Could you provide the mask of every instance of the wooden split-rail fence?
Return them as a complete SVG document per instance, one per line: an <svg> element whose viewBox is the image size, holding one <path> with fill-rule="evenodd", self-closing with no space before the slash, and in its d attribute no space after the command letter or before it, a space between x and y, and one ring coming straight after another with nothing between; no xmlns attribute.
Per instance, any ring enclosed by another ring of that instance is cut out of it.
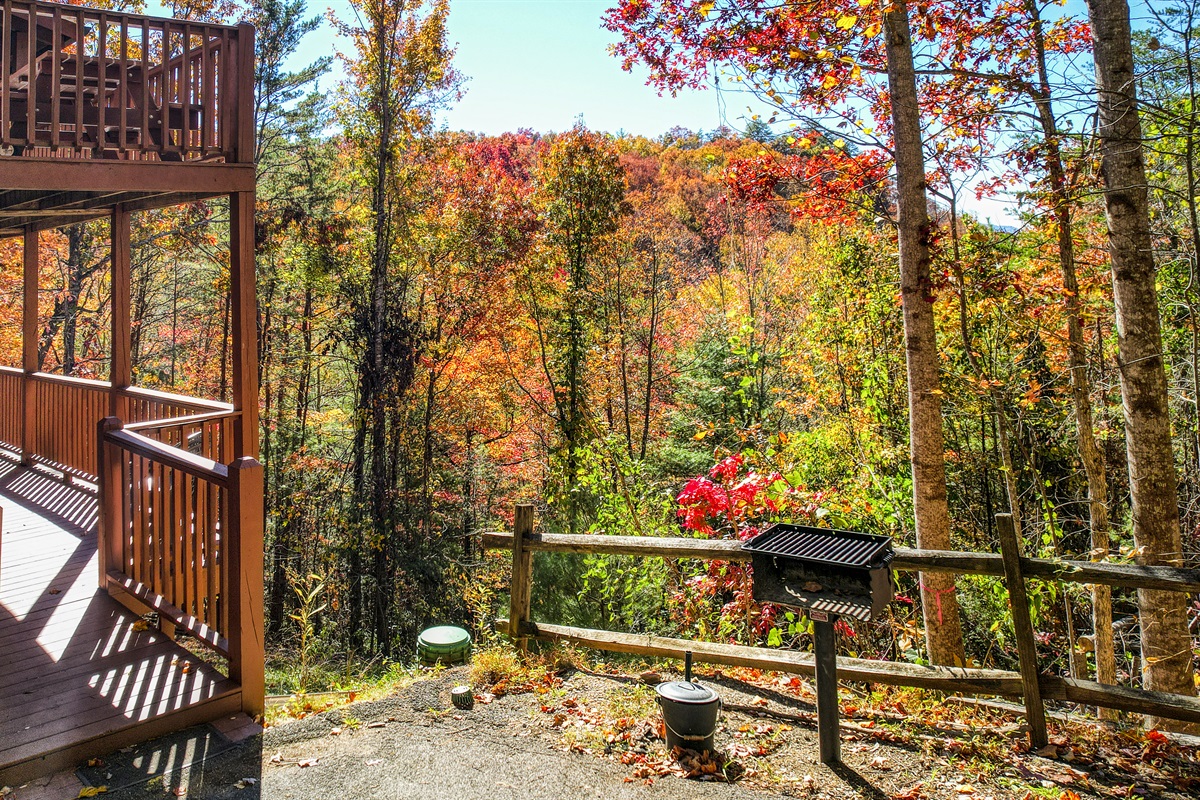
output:
<svg viewBox="0 0 1200 800"><path fill-rule="evenodd" d="M1037 580L1190 593L1200 593L1200 571L1173 567L1030 558L1022 555L1011 515L997 516L1001 554L896 548L892 566L895 570L1001 576L1008 590L1017 643L1020 671L934 666L845 657L837 657L837 673L842 680L913 687L950 693L1023 698L1033 747L1040 748L1048 743L1044 701L1059 700L1200 724L1200 698L1043 673L1039 667L1024 581ZM812 653L573 627L530 620L533 576L533 554L538 551L568 553L750 562L750 554L735 540L581 534L534 533L533 506L519 504L515 511L514 532L488 532L481 535L484 548L512 550L512 571L509 618L496 621L524 649L528 639L568 642L595 649L660 658L681 658L690 651L696 661L814 676L816 664Z"/></svg>

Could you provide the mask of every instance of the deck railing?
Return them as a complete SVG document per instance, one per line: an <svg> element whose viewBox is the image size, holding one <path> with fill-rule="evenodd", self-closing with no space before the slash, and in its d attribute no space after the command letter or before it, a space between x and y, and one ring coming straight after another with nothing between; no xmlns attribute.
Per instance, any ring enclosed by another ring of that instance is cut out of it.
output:
<svg viewBox="0 0 1200 800"><path fill-rule="evenodd" d="M251 109L253 57L251 28L172 20L55 3L3 0L0 36L0 154L48 157L94 157L167 160L221 159L248 163L253 157L237 139L238 129L251 127L238 117Z"/></svg>
<svg viewBox="0 0 1200 800"><path fill-rule="evenodd" d="M98 424L101 576L110 589L158 613L162 623L183 629L229 660L230 675L249 695L262 695L261 610L256 611L254 598L261 597L263 563L261 546L243 547L243 537L262 536L262 468L254 458L239 458L225 463L192 451L218 451L229 446L228 427L236 413L207 413L185 419L173 418L138 426L140 431L122 427L120 420L109 416ZM199 447L191 448L189 430L198 435Z"/></svg>
<svg viewBox="0 0 1200 800"><path fill-rule="evenodd" d="M27 375L20 370L0 366L0 401L11 401L0 403L0 441L24 452L29 460L52 468L72 477L94 480L97 475L97 448L96 421L109 415L112 406L113 391L110 382L42 373ZM148 436L219 461L227 461L231 456L228 445L231 439L232 405L137 387L128 387L117 392L118 407L135 427L144 427ZM48 414L22 413L22 408L52 410ZM172 420L169 425L151 425L165 420Z"/></svg>
<svg viewBox="0 0 1200 800"><path fill-rule="evenodd" d="M1043 700L1052 699L1200 723L1200 698L1045 674L1039 668L1025 601L1025 581L1031 579L1161 590L1192 594L1200 592L1200 571L1173 567L1028 558L1021 555L1010 514L996 515L1001 537L1002 554L897 548L891 565L895 570L1002 576L1009 593L1018 643L1020 671L942 667L855 658L836 658L840 679L981 695L1023 697L1033 743L1039 748L1047 742ZM813 675L816 663L811 653L572 627L531 621L530 614L533 585L533 554L537 551L745 562L751 559L739 541L663 537L534 533L532 506L516 506L513 532L488 532L481 535L484 548L513 550L509 617L496 623L521 645L529 638L569 642L592 648L662 658L681 658L690 651L697 661Z"/></svg>
<svg viewBox="0 0 1200 800"><path fill-rule="evenodd" d="M227 404L134 387L115 389L107 382L0 368L0 442L33 465L58 471L66 478L97 482L100 501L100 580L111 592L145 610L156 611L164 625L183 629L229 660L230 677L240 683L245 697L262 698L261 604L254 600L262 596L262 467L254 458L237 458L234 429L242 413ZM109 412L115 407L135 421L126 426Z"/></svg>

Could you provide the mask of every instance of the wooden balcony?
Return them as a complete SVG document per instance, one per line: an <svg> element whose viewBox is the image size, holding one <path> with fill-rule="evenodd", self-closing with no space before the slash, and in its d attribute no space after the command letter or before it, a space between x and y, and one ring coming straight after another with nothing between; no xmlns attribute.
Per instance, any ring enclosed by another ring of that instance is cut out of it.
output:
<svg viewBox="0 0 1200 800"><path fill-rule="evenodd" d="M44 229L100 216L117 202L134 211L254 188L253 31L249 25L230 26L163 19L31 0L3 0L0 23L0 235L14 234L30 224Z"/></svg>
<svg viewBox="0 0 1200 800"><path fill-rule="evenodd" d="M46 771L71 766L82 759L235 711L261 709L261 534L261 467L251 458L234 458L236 427L242 415L230 405L135 388L114 389L110 383L0 369L0 672L0 784L14 785ZM132 422L126 424L106 415L111 406L122 408ZM140 615L156 611L160 630L149 630ZM190 653L176 644L176 637L193 642Z"/></svg>
<svg viewBox="0 0 1200 800"><path fill-rule="evenodd" d="M238 709L257 716L263 707L262 557L262 469L258 462L258 400L254 263L253 30L23 0L0 0L0 233L24 239L22 353L0 355L21 368L0 368L0 759L0 785L11 785L111 750ZM130 219L132 212L220 196L229 200L229 298L232 403L222 403L151 391L131 385ZM106 382L41 373L38 353L39 231L93 218L109 219L110 376ZM158 630L147 630L139 620L152 613Z"/></svg>

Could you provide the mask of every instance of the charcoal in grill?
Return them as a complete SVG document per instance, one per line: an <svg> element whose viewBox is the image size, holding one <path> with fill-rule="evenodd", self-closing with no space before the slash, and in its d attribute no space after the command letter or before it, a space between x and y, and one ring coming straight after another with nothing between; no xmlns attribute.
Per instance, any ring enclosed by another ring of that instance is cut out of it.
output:
<svg viewBox="0 0 1200 800"><path fill-rule="evenodd" d="M864 621L879 618L895 595L890 563L894 552L890 537L858 532L777 523L743 545L743 549L751 553L754 571L753 596L756 601L777 603L802 608L817 616L845 616Z"/></svg>

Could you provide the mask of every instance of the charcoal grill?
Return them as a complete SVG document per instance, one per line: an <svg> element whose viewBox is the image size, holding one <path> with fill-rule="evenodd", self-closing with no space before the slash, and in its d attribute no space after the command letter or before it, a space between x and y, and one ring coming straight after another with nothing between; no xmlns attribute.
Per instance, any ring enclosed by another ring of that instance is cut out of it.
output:
<svg viewBox="0 0 1200 800"><path fill-rule="evenodd" d="M822 762L827 764L840 762L836 666L836 642L834 624L839 615L865 621L879 618L893 598L894 588L891 567L894 552L891 537L855 532L777 523L741 546L751 554L753 569L753 596L756 601L782 604L806 610L813 623L819 745Z"/></svg>

